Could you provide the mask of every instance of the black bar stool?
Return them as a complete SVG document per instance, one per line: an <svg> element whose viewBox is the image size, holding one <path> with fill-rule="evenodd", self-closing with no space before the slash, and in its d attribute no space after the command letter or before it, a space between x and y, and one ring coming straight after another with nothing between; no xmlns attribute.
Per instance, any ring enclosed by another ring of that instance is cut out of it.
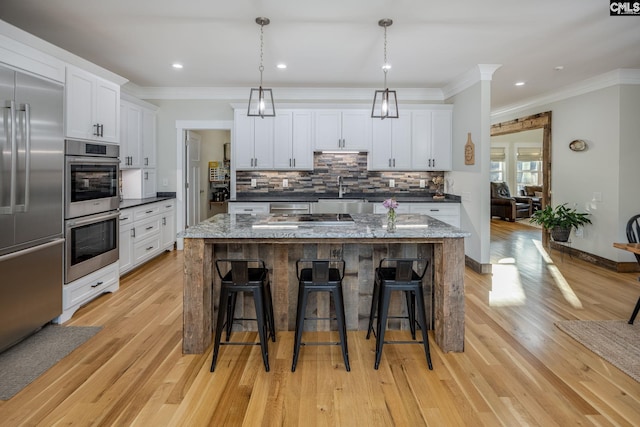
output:
<svg viewBox="0 0 640 427"><path fill-rule="evenodd" d="M375 272L375 280L368 329L366 338L369 339L373 326L374 318L377 318L375 334L376 340L376 358L374 368L378 370L384 344L416 344L423 343L429 369L433 370L429 347L426 313L422 283L428 264L428 260L420 258L383 258ZM384 341L387 320L391 318L409 318L410 329L413 341ZM391 293L395 291L403 291L406 297L408 316L388 316ZM422 341L416 341L415 327L416 323L422 332ZM413 268L420 263L424 263L424 268L419 275ZM418 311L416 317L416 307Z"/></svg>
<svg viewBox="0 0 640 427"><path fill-rule="evenodd" d="M301 259L296 262L296 272L299 282L293 361L291 371L295 372L301 345L340 345L341 347L346 370L350 371L348 356L347 338L342 281L344 277L345 264L344 260L323 260ZM305 320L336 320L340 337L340 342L302 342L302 338ZM323 318L319 317L305 317L308 295L312 292L330 292L334 302L336 317Z"/></svg>
<svg viewBox="0 0 640 427"><path fill-rule="evenodd" d="M210 370L214 372L218 356L220 345L260 345L265 369L269 372L268 351L268 337L275 343L275 326L268 271L263 261L258 259L220 259L215 261L216 269L221 280L221 286L218 312L215 332L213 358ZM258 325L259 343L233 342L229 341L234 320L243 321L247 320L256 321ZM234 318L236 300L238 292L251 293L253 297L255 306L256 318ZM223 328L226 332L226 341L221 343ZM229 268L224 275L221 271L221 267Z"/></svg>

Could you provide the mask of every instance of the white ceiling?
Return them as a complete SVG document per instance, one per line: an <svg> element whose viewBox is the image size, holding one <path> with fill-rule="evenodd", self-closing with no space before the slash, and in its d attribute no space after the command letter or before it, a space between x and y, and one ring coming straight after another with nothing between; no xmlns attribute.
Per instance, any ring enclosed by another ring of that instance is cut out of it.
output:
<svg viewBox="0 0 640 427"><path fill-rule="evenodd" d="M541 95L550 94L568 85L620 68L640 68L640 16L609 17L609 2L590 0L457 0L452 2L419 0L52 0L0 0L0 19L116 73L141 87L250 87L258 84L259 38L260 27L254 22L257 16L269 17L272 23L264 28L264 87L358 87L375 88L383 86L383 29L376 24L380 18L391 18L394 22L388 30L388 55L392 68L388 75L389 88L441 88L479 64L503 64L495 73L492 85L492 109ZM184 69L177 71L170 66L175 60L184 63ZM275 69L277 62L287 63L287 70ZM515 81L526 81L526 86L514 87Z"/></svg>

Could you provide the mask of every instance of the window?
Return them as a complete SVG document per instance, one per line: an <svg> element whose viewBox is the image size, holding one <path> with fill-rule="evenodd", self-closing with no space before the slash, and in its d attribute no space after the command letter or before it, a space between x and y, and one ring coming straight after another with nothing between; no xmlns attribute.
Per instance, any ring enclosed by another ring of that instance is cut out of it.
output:
<svg viewBox="0 0 640 427"><path fill-rule="evenodd" d="M493 182L499 182L506 181L506 158L505 151L504 147L491 147L490 175L490 180Z"/></svg>
<svg viewBox="0 0 640 427"><path fill-rule="evenodd" d="M517 152L516 168L517 194L520 194L520 190L523 190L525 185L542 185L542 152L541 148L535 147L518 147Z"/></svg>

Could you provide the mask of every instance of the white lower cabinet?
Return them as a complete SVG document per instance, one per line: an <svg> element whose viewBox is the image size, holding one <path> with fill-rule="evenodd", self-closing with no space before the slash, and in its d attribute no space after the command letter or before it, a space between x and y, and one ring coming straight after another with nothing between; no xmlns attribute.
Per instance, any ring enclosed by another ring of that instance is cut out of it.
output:
<svg viewBox="0 0 640 427"><path fill-rule="evenodd" d="M165 250L172 250L176 241L175 208L175 199L156 202L121 210L120 225L120 271L121 275L158 255Z"/></svg>
<svg viewBox="0 0 640 427"><path fill-rule="evenodd" d="M416 202L412 203L400 203L395 213L402 214L410 213L427 215L453 226L460 227L460 203L439 203L441 202L427 203ZM381 203L374 205L374 213L379 214L383 214L387 212L387 210Z"/></svg>
<svg viewBox="0 0 640 427"><path fill-rule="evenodd" d="M81 306L103 293L114 292L119 289L119 262L114 263L63 286L63 312L56 320L57 323L63 323L70 319L73 315Z"/></svg>
<svg viewBox="0 0 640 427"><path fill-rule="evenodd" d="M270 209L270 203L262 202L230 202L228 205L228 214L268 214Z"/></svg>

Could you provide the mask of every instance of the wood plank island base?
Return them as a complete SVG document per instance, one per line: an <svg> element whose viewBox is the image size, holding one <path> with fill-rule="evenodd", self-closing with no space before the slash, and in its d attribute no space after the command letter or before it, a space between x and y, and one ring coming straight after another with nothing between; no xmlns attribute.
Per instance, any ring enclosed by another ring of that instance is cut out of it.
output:
<svg viewBox="0 0 640 427"><path fill-rule="evenodd" d="M366 330L374 280L374 269L383 257L423 257L431 260L423 285L425 289L425 306L431 308L435 342L444 352L462 352L464 348L464 238L471 234L424 215L397 215L397 230L392 233L386 231L386 215L366 214L352 214L353 221L331 221L322 223L296 222L294 217L288 218L276 215L219 214L188 229L181 234L184 239L184 277L183 354L200 354L205 352L211 343L219 296L220 283L213 261L218 258L262 258L269 270L277 330L294 330L297 295L296 260L302 258L343 258L347 264L343 286L348 330ZM318 296L310 303L321 317L328 317L331 309L328 299ZM330 330L329 320L309 323L310 329ZM240 317L252 317L251 304L243 304L238 301L239 310L248 310ZM389 328L404 329L409 327L406 321L391 321ZM391 302L399 311L403 305L399 298Z"/></svg>

